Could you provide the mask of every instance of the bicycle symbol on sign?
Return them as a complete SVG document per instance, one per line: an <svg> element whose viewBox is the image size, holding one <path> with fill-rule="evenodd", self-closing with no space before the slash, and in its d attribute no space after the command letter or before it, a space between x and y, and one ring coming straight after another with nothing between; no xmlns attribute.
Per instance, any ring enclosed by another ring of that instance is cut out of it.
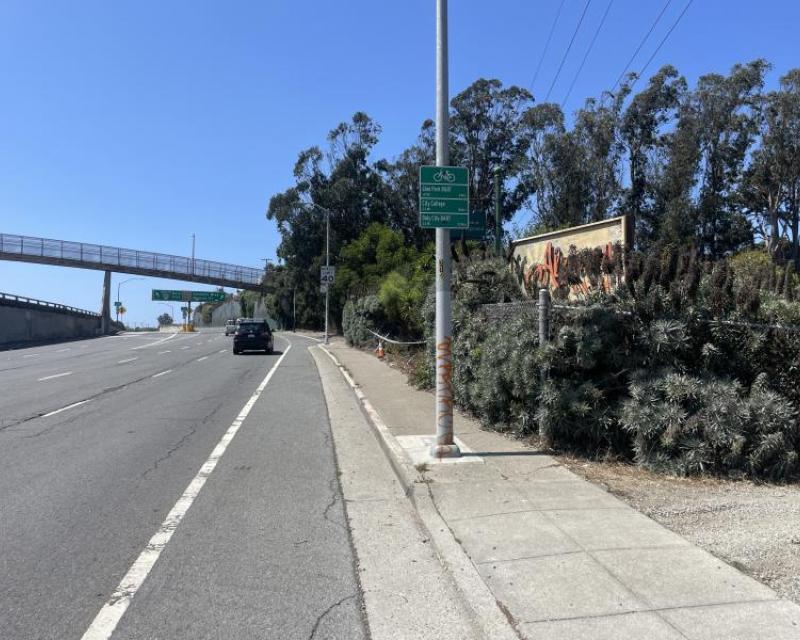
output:
<svg viewBox="0 0 800 640"><path fill-rule="evenodd" d="M448 170L444 169L440 169L438 172L434 173L433 178L434 182L441 182L443 181L451 183L455 181L455 174Z"/></svg>

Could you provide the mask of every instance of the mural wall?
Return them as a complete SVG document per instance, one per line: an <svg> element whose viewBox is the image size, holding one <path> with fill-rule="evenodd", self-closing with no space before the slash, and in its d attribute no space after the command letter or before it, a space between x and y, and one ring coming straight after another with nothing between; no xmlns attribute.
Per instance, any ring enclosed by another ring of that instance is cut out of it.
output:
<svg viewBox="0 0 800 640"><path fill-rule="evenodd" d="M624 276L624 252L628 245L627 220L625 216L615 218L521 239L512 243L512 260L524 292L528 295L545 286L567 297L586 294L593 288L600 288L607 291L619 284Z"/></svg>

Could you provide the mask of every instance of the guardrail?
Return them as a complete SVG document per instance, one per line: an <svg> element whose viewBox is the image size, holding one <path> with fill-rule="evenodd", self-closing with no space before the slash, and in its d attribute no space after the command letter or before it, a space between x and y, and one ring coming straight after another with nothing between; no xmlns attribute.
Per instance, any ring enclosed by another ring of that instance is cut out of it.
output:
<svg viewBox="0 0 800 640"><path fill-rule="evenodd" d="M60 304L7 293L0 292L0 302L7 301L40 307L51 310L74 313L92 317L100 317L100 313L92 312L87 310Z"/></svg>
<svg viewBox="0 0 800 640"><path fill-rule="evenodd" d="M0 254L5 254L11 259L33 261L37 258L46 263L60 262L65 265L108 270L127 270L134 269L138 272L151 271L159 274L172 274L179 280L181 276L220 280L255 287L261 286L264 274L263 269L254 268L200 259L92 244L6 234L0 234Z"/></svg>

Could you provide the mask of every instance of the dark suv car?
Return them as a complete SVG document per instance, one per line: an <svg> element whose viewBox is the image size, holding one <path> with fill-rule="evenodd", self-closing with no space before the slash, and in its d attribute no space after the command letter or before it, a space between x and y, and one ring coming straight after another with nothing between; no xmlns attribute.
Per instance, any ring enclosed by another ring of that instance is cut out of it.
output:
<svg viewBox="0 0 800 640"><path fill-rule="evenodd" d="M238 354L247 350L262 350L268 354L272 354L274 345L272 332L266 320L258 319L243 319L238 322L233 339L233 353Z"/></svg>

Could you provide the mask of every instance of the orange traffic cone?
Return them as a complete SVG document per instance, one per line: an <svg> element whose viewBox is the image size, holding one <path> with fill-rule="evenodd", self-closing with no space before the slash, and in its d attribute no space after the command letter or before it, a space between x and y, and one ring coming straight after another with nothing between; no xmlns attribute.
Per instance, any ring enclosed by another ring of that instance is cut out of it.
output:
<svg viewBox="0 0 800 640"><path fill-rule="evenodd" d="M378 345L375 351L378 358L379 359L383 359L385 355L384 346L383 347L383 342L379 340Z"/></svg>

